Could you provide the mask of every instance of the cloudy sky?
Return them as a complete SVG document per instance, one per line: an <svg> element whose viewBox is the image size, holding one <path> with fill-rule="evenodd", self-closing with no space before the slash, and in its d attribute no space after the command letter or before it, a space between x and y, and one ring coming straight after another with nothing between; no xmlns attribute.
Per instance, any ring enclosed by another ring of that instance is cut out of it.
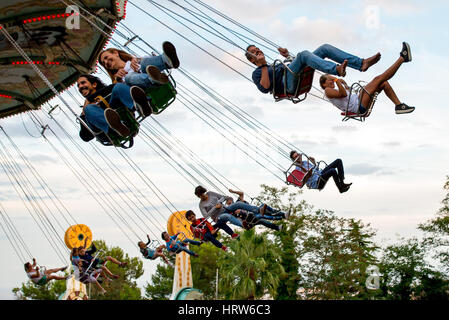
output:
<svg viewBox="0 0 449 320"><path fill-rule="evenodd" d="M442 187L448 171L449 111L443 96L449 63L447 58L449 30L445 13L449 8L447 1L434 1L430 4L419 1L291 1L214 0L207 3L244 24L275 43L295 53L305 50L312 51L322 43L329 43L361 57L368 57L380 51L382 55L381 61L364 74L348 68L345 82L368 81L388 68L397 58L403 40L411 45L414 61L403 65L390 82L401 100L417 108L414 113L397 116L390 101L381 93L371 116L363 124L355 121L342 122L338 110L327 102L313 96L298 105L287 102L274 103L271 96L261 94L251 82L205 53L194 43L250 78L252 68L218 50L215 45L243 58L242 50L209 35L207 42L177 23L146 1L133 2L180 33L182 37L129 4L124 23L159 51L161 42L168 39L177 46L182 67L306 153L329 163L338 157L344 160L347 180L354 183L349 192L340 195L332 182L322 191L304 190L303 198L315 207L332 210L339 216L361 219L376 229L379 243L388 243L400 236L420 236L415 226L431 217L438 209L444 194ZM135 243L147 233L158 237L172 208L198 210L197 200L193 194L194 182L185 180L170 164L176 164L161 157L151 139L151 132L143 128L132 149L119 153L114 149L83 143L77 136L77 125L65 106L54 115L56 120L91 158L86 159L75 144L42 112L36 112L35 117L52 128L56 136L47 131L48 143L40 135L29 114L1 120L1 125L78 223L90 225L96 239L105 239L109 245L118 245L132 256L139 256ZM190 111L185 102L188 98L184 93L168 110L155 118L196 154L248 194L257 195L261 183L281 187L282 172L273 175L254 160L267 161L238 141L234 135L254 139L247 130L221 119L216 131ZM62 264L28 211L18 187L12 183L2 169L0 176L0 203L11 218L40 264L50 267ZM0 232L0 248L5 258L0 261L0 299L13 299L11 289L27 279L21 265L5 235ZM137 208L129 208L125 204L117 209L132 227L123 226L124 233L110 218L116 209L102 209L103 199L108 203L132 201ZM284 167L288 167L288 162L272 149L255 141L252 146ZM179 70L172 73L181 88L204 96ZM32 177L2 131L1 140L27 175ZM144 286L154 270L154 262L144 261L146 271L139 284ZM169 200L168 208L153 194L151 180ZM68 226L50 203L47 212L54 211L61 230ZM74 111L79 112L76 102L66 92L64 96ZM87 191L85 182L95 187L97 200ZM39 195L46 197L42 189L33 182ZM168 150L169 155L177 159L177 155L176 150ZM145 126L156 126L149 118ZM123 44L123 40L116 34L113 38ZM63 159L68 159L72 166L67 166ZM71 89L76 99L80 100L79 95ZM196 179L208 186L197 174ZM51 104L63 104L55 99ZM252 159L240 150L245 149ZM165 6L168 1L157 1Z"/></svg>

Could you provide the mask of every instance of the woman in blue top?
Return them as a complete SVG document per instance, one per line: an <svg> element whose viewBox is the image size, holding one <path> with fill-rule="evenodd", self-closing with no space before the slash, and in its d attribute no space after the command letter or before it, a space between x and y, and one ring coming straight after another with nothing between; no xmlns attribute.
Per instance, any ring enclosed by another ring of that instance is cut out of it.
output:
<svg viewBox="0 0 449 320"><path fill-rule="evenodd" d="M348 191L352 183L348 184L344 183L344 172L343 163L341 159L336 159L335 161L328 165L322 170L314 168L310 177L306 182L307 186L311 189L316 189L320 190L324 188L329 178L332 177L341 194ZM302 155L297 152L293 150L290 154L290 158L294 161L297 166L297 169L304 172L316 165L315 158L309 157L310 161L302 161Z"/></svg>

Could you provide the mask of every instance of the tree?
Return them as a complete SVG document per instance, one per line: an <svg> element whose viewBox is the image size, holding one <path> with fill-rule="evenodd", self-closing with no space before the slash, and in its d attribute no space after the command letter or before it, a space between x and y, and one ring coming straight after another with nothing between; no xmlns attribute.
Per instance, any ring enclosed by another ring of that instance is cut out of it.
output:
<svg viewBox="0 0 449 320"><path fill-rule="evenodd" d="M151 276L151 283L147 283L145 287L145 295L148 299L155 300L168 300L171 296L173 284L174 268L171 267L165 264L158 264L156 268L156 273Z"/></svg>
<svg viewBox="0 0 449 320"><path fill-rule="evenodd" d="M123 262L127 262L126 268L122 268L110 262L106 264L107 268L113 273L119 275L119 279L114 280L110 282L103 281L102 286L107 292L104 296L98 295L97 290L93 285L91 290L90 299L107 300L136 300L141 299L141 292L137 285L136 280L143 275L143 264L137 257L131 258L118 247L108 247L103 240L94 241L96 248L103 251L99 257L111 256ZM30 281L23 283L20 288L14 288L13 292L18 299L51 300L58 299L61 294L65 292L65 281L53 281L44 286L36 286Z"/></svg>
<svg viewBox="0 0 449 320"><path fill-rule="evenodd" d="M298 249L298 257L300 261L299 273L301 277L302 297L308 299L361 299L372 295L367 290L365 282L368 276L366 272L367 267L377 263L374 254L378 247L371 241L375 233L370 227L357 220L337 217L331 211L320 210L304 216L304 226L298 233L300 244Z"/></svg>
<svg viewBox="0 0 449 320"><path fill-rule="evenodd" d="M54 280L51 281L46 284L47 285L41 286L36 285L30 280L25 283L22 283L20 287L13 288L12 292L18 300L57 300L60 295L64 293L66 289L66 285L65 281L59 280L58 281Z"/></svg>
<svg viewBox="0 0 449 320"><path fill-rule="evenodd" d="M429 264L425 262L425 250L423 244L419 242L415 237L411 239L401 239L400 243L389 246L384 250L380 265L380 272L382 276L381 289L387 299L403 300L418 299L449 299L448 295L449 283L440 272L433 270Z"/></svg>
<svg viewBox="0 0 449 320"><path fill-rule="evenodd" d="M273 242L269 240L266 233L258 234L252 229L241 234L239 240L233 240L229 242L229 251L219 257L218 262L220 275L221 279L220 292L227 299L257 299L268 293L272 296L276 295L276 290L279 283L279 278L285 273L280 263L280 257Z"/></svg>
<svg viewBox="0 0 449 320"><path fill-rule="evenodd" d="M275 245L279 248L280 262L285 272L283 276L280 277L275 298L281 300L295 300L299 298L297 292L299 285L300 277L298 273L299 266L297 248L299 244L297 235L299 230L303 227L303 212L311 208L303 201L299 201L297 197L303 193L300 189L293 193L288 193L288 188L284 187L279 189L265 185L261 185L262 190L258 198L263 202L274 208L278 208L285 212L290 211L290 217L287 223L282 223L283 227L283 232L273 232Z"/></svg>
<svg viewBox="0 0 449 320"><path fill-rule="evenodd" d="M367 291L365 283L367 278L366 270L368 266L377 263L374 255L378 248L372 240L375 234L369 225L357 220L337 217L330 211L321 210L313 211L313 207L298 197L303 193L295 188L295 192L289 192L287 186L279 189L262 185L262 191L258 198L271 206L290 212L290 218L282 223L284 227L283 232L272 232L280 256L281 264L285 271L285 276L281 277L277 290L276 299L359 299L372 297L375 292Z"/></svg>
<svg viewBox="0 0 449 320"><path fill-rule="evenodd" d="M435 218L431 219L425 223L419 225L419 229L427 233L424 240L424 244L428 250L434 252L433 258L441 263L444 273L449 274L449 192L448 192L442 202L443 206L437 213ZM449 191L449 176L447 176L447 180L444 186L444 189Z"/></svg>
<svg viewBox="0 0 449 320"><path fill-rule="evenodd" d="M220 255L227 254L210 243L205 243L197 248L195 248L195 252L199 254L199 258L192 258L191 261L193 277L193 281L194 287L201 290L203 294L204 299L215 299L216 283L216 271L218 267L218 259ZM220 241L223 239L219 239Z"/></svg>

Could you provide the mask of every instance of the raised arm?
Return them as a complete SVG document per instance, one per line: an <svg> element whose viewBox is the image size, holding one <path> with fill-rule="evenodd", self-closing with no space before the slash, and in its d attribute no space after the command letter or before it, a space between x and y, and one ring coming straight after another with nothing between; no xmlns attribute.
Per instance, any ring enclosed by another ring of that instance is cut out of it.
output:
<svg viewBox="0 0 449 320"><path fill-rule="evenodd" d="M278 50L281 55L286 58L288 58L290 56L289 51L285 48L283 48L279 47Z"/></svg>
<svg viewBox="0 0 449 320"><path fill-rule="evenodd" d="M238 199L241 201L245 200L244 199L244 192L236 190L229 189L229 192L233 193L238 195L239 197Z"/></svg>
<svg viewBox="0 0 449 320"><path fill-rule="evenodd" d="M347 92L345 88L341 82L340 79L336 78L333 78L333 80L337 86L338 90L331 88L327 88L325 89L325 93L328 98L342 98L347 96Z"/></svg>
<svg viewBox="0 0 449 320"><path fill-rule="evenodd" d="M256 55L255 60L255 64L259 67L261 67L261 77L260 82L259 82L262 87L266 89L269 89L271 85L271 82L269 78L268 66L264 55L261 51Z"/></svg>
<svg viewBox="0 0 449 320"><path fill-rule="evenodd" d="M86 249L87 242L89 237L86 237L86 238L84 242L83 248Z"/></svg>

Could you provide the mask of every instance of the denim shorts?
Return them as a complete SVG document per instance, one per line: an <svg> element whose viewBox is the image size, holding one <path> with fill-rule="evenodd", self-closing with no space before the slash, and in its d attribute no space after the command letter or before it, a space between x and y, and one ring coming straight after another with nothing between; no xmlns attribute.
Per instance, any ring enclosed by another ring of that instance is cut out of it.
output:
<svg viewBox="0 0 449 320"><path fill-rule="evenodd" d="M360 102L359 107L359 111L358 109L359 114L364 114L367 110Z"/></svg>

